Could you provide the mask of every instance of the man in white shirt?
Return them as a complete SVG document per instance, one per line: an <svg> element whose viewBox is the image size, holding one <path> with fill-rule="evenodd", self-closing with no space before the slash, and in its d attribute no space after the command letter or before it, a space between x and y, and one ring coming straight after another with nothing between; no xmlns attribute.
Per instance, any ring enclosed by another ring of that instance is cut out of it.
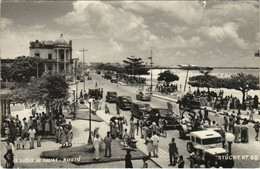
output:
<svg viewBox="0 0 260 169"><path fill-rule="evenodd" d="M35 134L36 132L34 128L32 127L31 127L28 133L29 133L30 143L30 149L34 149L34 144Z"/></svg>
<svg viewBox="0 0 260 169"><path fill-rule="evenodd" d="M155 133L157 132L153 132L153 136L151 138L153 142L153 149L154 157L158 157L158 148L159 138L157 134Z"/></svg>

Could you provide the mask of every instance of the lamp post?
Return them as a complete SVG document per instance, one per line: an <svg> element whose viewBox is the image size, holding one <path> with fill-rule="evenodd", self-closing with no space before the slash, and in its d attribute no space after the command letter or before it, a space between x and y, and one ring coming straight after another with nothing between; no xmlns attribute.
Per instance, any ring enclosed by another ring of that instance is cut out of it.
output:
<svg viewBox="0 0 260 169"><path fill-rule="evenodd" d="M226 133L226 134L225 138L228 143L228 156L230 157L232 155L232 151L231 147L233 142L235 138L233 134L231 133Z"/></svg>
<svg viewBox="0 0 260 169"><path fill-rule="evenodd" d="M91 112L92 114L91 104L93 103L93 99L91 97L88 101L89 105L89 135L88 142L89 146L90 144L94 144L93 143L91 135Z"/></svg>
<svg viewBox="0 0 260 169"><path fill-rule="evenodd" d="M74 107L73 114L73 119L77 118L76 117L76 101L75 96L76 98L75 94L75 90L73 90L73 98L74 96L73 104L74 102L73 107Z"/></svg>

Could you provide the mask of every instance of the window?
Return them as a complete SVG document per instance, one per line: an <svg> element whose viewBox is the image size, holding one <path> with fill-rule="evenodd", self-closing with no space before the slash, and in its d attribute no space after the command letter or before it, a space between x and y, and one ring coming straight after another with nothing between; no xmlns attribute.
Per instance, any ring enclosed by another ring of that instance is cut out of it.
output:
<svg viewBox="0 0 260 169"><path fill-rule="evenodd" d="M196 143L202 144L201 143L201 139L196 137Z"/></svg>
<svg viewBox="0 0 260 169"><path fill-rule="evenodd" d="M64 54L62 54L60 56L62 61L63 59L64 61Z"/></svg>
<svg viewBox="0 0 260 169"><path fill-rule="evenodd" d="M221 137L217 137L215 138L211 138L202 140L202 144L204 145L213 144L221 143Z"/></svg>
<svg viewBox="0 0 260 169"><path fill-rule="evenodd" d="M36 56L40 57L40 53L35 53L35 57Z"/></svg>
<svg viewBox="0 0 260 169"><path fill-rule="evenodd" d="M52 60L52 54L48 54L48 59L51 60Z"/></svg>

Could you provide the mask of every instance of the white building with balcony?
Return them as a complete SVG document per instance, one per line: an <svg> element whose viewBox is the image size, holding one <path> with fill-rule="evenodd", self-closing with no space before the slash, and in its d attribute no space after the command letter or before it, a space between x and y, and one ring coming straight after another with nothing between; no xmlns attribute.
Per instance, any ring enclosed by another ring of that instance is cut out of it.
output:
<svg viewBox="0 0 260 169"><path fill-rule="evenodd" d="M54 41L49 40L47 41L41 41L41 42L38 40L30 42L30 56L34 56L39 57L44 61L45 68L45 72L49 72L63 74L69 74L73 73L73 69L72 50L72 41L67 40L63 35L62 33L60 37L60 38Z"/></svg>

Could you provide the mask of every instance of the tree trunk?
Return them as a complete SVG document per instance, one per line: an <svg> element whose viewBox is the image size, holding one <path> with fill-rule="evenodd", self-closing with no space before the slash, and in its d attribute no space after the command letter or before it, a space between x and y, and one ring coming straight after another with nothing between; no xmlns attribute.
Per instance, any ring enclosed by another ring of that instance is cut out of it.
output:
<svg viewBox="0 0 260 169"><path fill-rule="evenodd" d="M241 91L243 95L242 96L242 105L244 105L245 99L245 90Z"/></svg>

